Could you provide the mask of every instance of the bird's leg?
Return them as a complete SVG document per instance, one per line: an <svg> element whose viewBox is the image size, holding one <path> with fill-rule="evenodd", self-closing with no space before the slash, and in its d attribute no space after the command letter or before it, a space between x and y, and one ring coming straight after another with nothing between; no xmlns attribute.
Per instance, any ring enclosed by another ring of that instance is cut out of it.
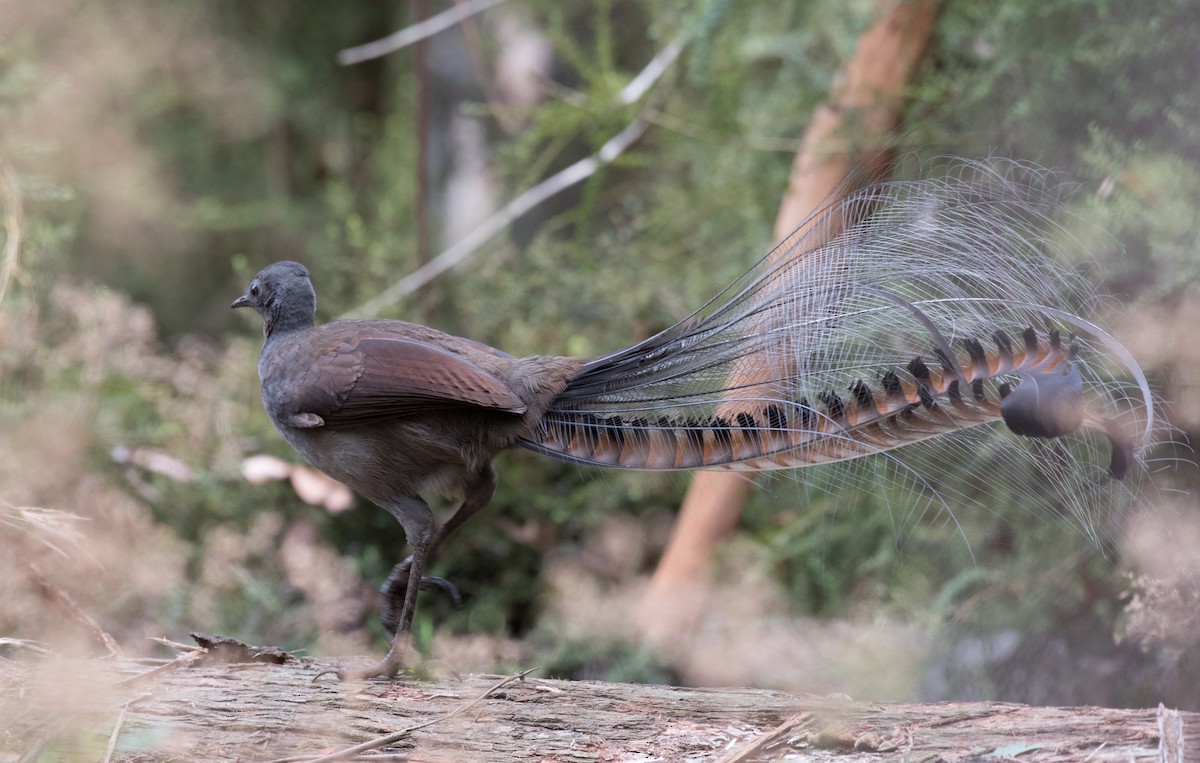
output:
<svg viewBox="0 0 1200 763"><path fill-rule="evenodd" d="M490 503L498 483L498 477L490 464L483 468L465 488L463 502L455 512L438 530L433 541L434 549L467 520Z"/></svg>
<svg viewBox="0 0 1200 763"><path fill-rule="evenodd" d="M413 551L409 559L409 579L406 586L395 633L388 652L382 661L365 669L357 670L322 670L313 680L329 673L336 674L340 680L377 677L394 677L404 665L405 659L411 651L410 637L417 596L423 571L434 540L432 512L424 501L415 497L402 496L382 505L401 522Z"/></svg>
<svg viewBox="0 0 1200 763"><path fill-rule="evenodd" d="M406 657L411 651L411 630L422 573L432 546L432 533L427 531L418 537L409 538L414 551L410 556L410 573L397 627L387 654L381 662L369 669L368 675L363 677L380 676L393 677L403 665Z"/></svg>
<svg viewBox="0 0 1200 763"><path fill-rule="evenodd" d="M498 482L494 469L489 465L478 473L464 491L464 499L451 517L441 526L433 537L429 550L429 555L448 537L468 519L490 503ZM407 592L412 580L411 573L412 555L403 561L395 565L381 589L380 619L386 631L390 635L398 632L402 605L407 599ZM426 591L439 590L449 595L456 608L462 605L461 595L452 582L440 577L423 576L419 580L419 588Z"/></svg>

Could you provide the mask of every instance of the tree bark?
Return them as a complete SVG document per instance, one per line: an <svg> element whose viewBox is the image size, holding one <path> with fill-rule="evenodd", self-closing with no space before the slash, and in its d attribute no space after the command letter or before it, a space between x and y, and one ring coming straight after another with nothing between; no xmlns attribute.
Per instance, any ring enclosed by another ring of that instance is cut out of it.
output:
<svg viewBox="0 0 1200 763"><path fill-rule="evenodd" d="M833 201L832 196L852 174L865 180L885 172L891 152L885 143L900 121L906 85L918 65L935 25L941 0L899 0L886 7L879 20L860 38L853 59L846 64L828 99L815 110L794 163L775 224L775 240L783 241L816 209ZM724 472L698 472L692 479L664 554L656 570L639 613L639 627L649 639L663 641L688 628L703 607L714 548L736 524L752 482L741 475Z"/></svg>
<svg viewBox="0 0 1200 763"><path fill-rule="evenodd" d="M293 662L282 665L205 665L146 674L150 665L132 660L45 660L0 663L0 760L105 759L129 762L313 759L420 724L432 723L374 751L418 761L613 761L640 760L741 762L784 758L859 761L903 760L950 761L1018 758L1026 763L1088 759L1093 763L1138 760L1182 761L1183 740L1200 735L1200 714L1163 709L1044 708L993 702L906 704L857 702L840 695L818 697L750 689L700 689L650 685L532 679L516 680L489 693L500 677L475 675L452 680L339 683L331 678L311 679L327 662ZM445 717L486 694L485 698L453 717Z"/></svg>

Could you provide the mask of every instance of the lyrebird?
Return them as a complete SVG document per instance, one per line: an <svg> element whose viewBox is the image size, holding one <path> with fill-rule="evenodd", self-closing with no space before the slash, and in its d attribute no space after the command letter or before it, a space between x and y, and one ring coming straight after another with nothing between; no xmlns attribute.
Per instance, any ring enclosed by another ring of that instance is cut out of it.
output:
<svg viewBox="0 0 1200 763"><path fill-rule="evenodd" d="M1054 503L1090 527L1098 487L1139 467L1155 430L1154 402L1143 374L1123 346L1084 315L1094 291L1059 259L1068 232L1053 222L1058 200L1038 172L1019 165L962 163L940 179L877 183L850 193L820 212L745 275L685 321L627 349L594 360L544 355L516 358L484 345L415 324L389 320L341 320L314 326L316 296L306 268L295 262L273 263L257 275L232 307L252 306L266 322L259 365L264 406L281 433L308 461L396 516L414 550L392 573L386 593L404 603L387 617L396 634L386 658L357 676L394 675L402 665L419 588L449 583L423 576L432 549L490 501L497 480L490 461L505 448L518 446L568 461L618 468L764 470L806 467L883 454L931 438L958 437L978 426L1004 420L1012 453L1030 450L1017 436L1077 439L1087 443L1083 456L1063 448L1052 461L1069 479L1060 483ZM453 516L438 529L423 493L463 499Z"/></svg>

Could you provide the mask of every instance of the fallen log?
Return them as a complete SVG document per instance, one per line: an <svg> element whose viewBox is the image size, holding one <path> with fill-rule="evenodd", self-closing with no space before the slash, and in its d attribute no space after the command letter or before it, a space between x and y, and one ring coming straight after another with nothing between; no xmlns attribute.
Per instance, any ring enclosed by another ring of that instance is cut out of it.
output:
<svg viewBox="0 0 1200 763"><path fill-rule="evenodd" d="M37 657L19 661L0 660L0 761L45 760L165 761L170 760L314 761L319 760L506 761L720 761L726 763L777 759L868 761L893 760L1182 761L1183 739L1200 736L1200 714L1158 709L1057 708L992 702L904 704L855 701L843 695L815 696L745 688L699 688L475 675L446 679L340 683L328 678L313 682L311 678L331 661L291 660L284 664L217 664L186 655L178 664L121 659L83 660Z"/></svg>

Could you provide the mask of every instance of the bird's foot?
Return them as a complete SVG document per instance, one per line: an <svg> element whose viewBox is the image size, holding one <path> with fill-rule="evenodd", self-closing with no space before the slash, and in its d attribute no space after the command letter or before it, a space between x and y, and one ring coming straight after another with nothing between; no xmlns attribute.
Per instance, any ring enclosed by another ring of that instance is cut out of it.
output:
<svg viewBox="0 0 1200 763"><path fill-rule="evenodd" d="M335 675L339 681L346 680L346 668L338 668L336 669L326 669L319 672L311 679L311 682L315 682L324 676L329 675Z"/></svg>
<svg viewBox="0 0 1200 763"><path fill-rule="evenodd" d="M384 658L375 664L364 667L345 667L326 669L319 672L311 679L314 682L326 675L334 675L341 682L379 678L391 679L396 677L406 665L405 655L416 653L407 643L400 647L394 644L392 648Z"/></svg>
<svg viewBox="0 0 1200 763"><path fill-rule="evenodd" d="M380 619L388 634L394 634L399 624L399 617L402 610L407 589L412 556L394 566L381 588ZM418 584L421 591L438 591L443 593L449 598L456 609L461 609L463 605L461 594L455 584L445 578L433 576L423 576Z"/></svg>
<svg viewBox="0 0 1200 763"><path fill-rule="evenodd" d="M343 682L376 678L394 678L399 671L401 666L391 664L386 659L366 668L349 668L345 667L333 669L326 669L319 672L312 678L312 683L327 675L335 675L339 682Z"/></svg>

